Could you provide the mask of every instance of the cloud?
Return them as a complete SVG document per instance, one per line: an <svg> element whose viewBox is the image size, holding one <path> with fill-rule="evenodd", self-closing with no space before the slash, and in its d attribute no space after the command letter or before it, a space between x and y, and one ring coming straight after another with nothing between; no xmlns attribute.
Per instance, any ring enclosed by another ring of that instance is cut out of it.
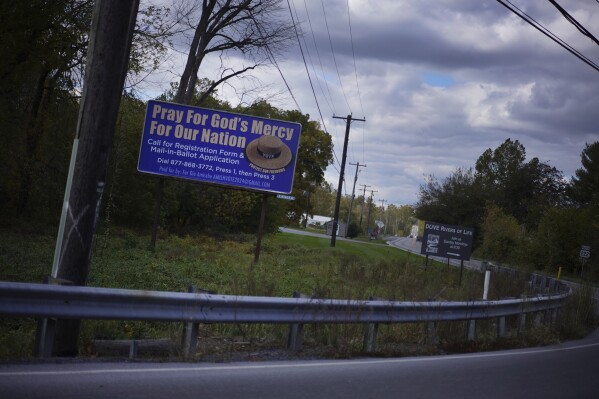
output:
<svg viewBox="0 0 599 399"><path fill-rule="evenodd" d="M312 81L311 86L298 46L291 48L277 61L303 112L322 122L333 136L337 158L341 157L345 123L331 117L352 114L357 118L366 117L366 123L354 122L351 128L348 162L367 164L359 176L358 185L365 184L378 191L374 196L398 205L416 203L419 186L429 174L443 178L459 167L472 167L485 149L497 147L508 138L520 141L526 148L528 157L537 157L571 176L580 165L580 154L586 143L599 140L599 74L496 2L463 0L382 1L349 0L349 19L346 0L316 2L292 0L303 34L302 46ZM588 57L599 63L599 47L583 36L548 2L521 0L514 3ZM277 70L270 68L255 72L262 90L254 95L268 98L274 92L277 107L296 108ZM599 20L599 5L592 1L575 0L564 5L582 24L599 36L595 22ZM328 168L325 177L337 187L339 165ZM347 167L344 192L350 192L354 170ZM220 91L234 104L239 100L234 91L229 88ZM200 73L210 77L211 63L207 63ZM241 59L231 55L227 62L240 63Z"/></svg>

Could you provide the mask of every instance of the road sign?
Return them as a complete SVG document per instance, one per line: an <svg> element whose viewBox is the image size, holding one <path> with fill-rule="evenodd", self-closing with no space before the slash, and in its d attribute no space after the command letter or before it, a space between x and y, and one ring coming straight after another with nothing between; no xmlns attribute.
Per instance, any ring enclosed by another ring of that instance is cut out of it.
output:
<svg viewBox="0 0 599 399"><path fill-rule="evenodd" d="M278 194L277 197L278 199L291 200L289 201L297 199L295 197L295 196L280 194Z"/></svg>
<svg viewBox="0 0 599 399"><path fill-rule="evenodd" d="M292 189L301 129L301 124L289 122L152 100L148 102L138 164L139 172L241 188L257 191L289 194Z"/></svg>
<svg viewBox="0 0 599 399"><path fill-rule="evenodd" d="M422 241L421 254L435 256L464 260L469 260L472 248L472 244L474 229L466 227L448 225L431 222L425 222L425 226Z"/></svg>
<svg viewBox="0 0 599 399"><path fill-rule="evenodd" d="M580 258L586 259L590 258L590 253L591 247L589 246L583 246L585 245L581 246L580 254Z"/></svg>

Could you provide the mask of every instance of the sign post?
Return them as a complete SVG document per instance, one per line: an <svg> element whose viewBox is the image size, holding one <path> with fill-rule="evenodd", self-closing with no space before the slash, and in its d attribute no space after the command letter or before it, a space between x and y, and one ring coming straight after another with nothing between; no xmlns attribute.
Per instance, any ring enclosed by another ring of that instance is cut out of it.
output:
<svg viewBox="0 0 599 399"><path fill-rule="evenodd" d="M582 279L584 264L585 266L586 262L590 257L590 255L591 247L586 245L582 245L581 248L579 256L580 256L581 270L581 277Z"/></svg>

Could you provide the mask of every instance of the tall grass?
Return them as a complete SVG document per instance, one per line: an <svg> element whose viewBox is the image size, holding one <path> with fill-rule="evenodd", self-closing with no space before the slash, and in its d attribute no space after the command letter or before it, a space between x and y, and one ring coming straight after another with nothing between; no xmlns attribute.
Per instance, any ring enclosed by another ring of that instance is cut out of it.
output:
<svg viewBox="0 0 599 399"><path fill-rule="evenodd" d="M314 297L365 300L371 297L402 301L439 300L472 300L482 297L483 275L465 271L459 287L459 269L434 263L425 268L421 258L384 245L339 240L333 249L327 239L280 233L264 237L259 263L254 263L255 237L248 235L224 235L219 237L162 235L153 253L146 250L150 237L125 229L112 228L98 233L90 269L88 285L92 286L185 292L190 285L223 294L290 297L295 290ZM40 282L50 272L54 243L54 232L42 232L38 229L0 230L0 280ZM202 325L199 350L201 356L228 353L241 349L272 347L281 348L285 346L288 326L258 325ZM180 340L181 326L176 323L161 323L118 321L87 321L82 323L81 352L85 354L86 342L95 339L122 339L169 338L175 341ZM361 351L364 326L359 325L311 325L305 327L305 348L320 348L318 353L330 356L350 356ZM380 326L379 341L382 354L431 353L438 349L426 342L422 324ZM30 319L0 319L0 358L26 357L33 346L35 322ZM517 297L526 290L525 284L498 275L493 277L489 300L510 296ZM463 323L447 323L437 327L441 347L450 348L453 342L464 342L465 330ZM589 322L588 311L579 309L576 318L563 324ZM481 323L481 337L492 336L493 324Z"/></svg>

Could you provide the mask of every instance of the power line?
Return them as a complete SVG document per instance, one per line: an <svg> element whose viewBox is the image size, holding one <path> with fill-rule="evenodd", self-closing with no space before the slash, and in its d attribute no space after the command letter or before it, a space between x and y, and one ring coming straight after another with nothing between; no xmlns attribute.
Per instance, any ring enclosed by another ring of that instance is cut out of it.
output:
<svg viewBox="0 0 599 399"><path fill-rule="evenodd" d="M588 37L597 44L599 45L599 40L594 36L583 26L572 16L554 0L549 0L549 2L555 6L566 19L571 23L584 35Z"/></svg>
<svg viewBox="0 0 599 399"><path fill-rule="evenodd" d="M303 114L300 106L291 89L280 68L269 45L267 43L265 46L269 57L277 69L289 92L298 110ZM258 24L254 18L252 18L258 31L260 35L262 40L264 40L264 36L261 28L259 22Z"/></svg>
<svg viewBox="0 0 599 399"><path fill-rule="evenodd" d="M363 115L365 115L361 98L360 88L359 85L357 72L355 54L353 37L351 21L349 4L349 0L347 0L348 22L350 35L350 39L352 52L353 63L357 89L358 97L358 98L362 112Z"/></svg>
<svg viewBox="0 0 599 399"><path fill-rule="evenodd" d="M291 7L290 1L287 0L287 2L290 13L292 19L292 23L294 27L294 29L302 57L303 61L310 84L311 89L315 100L320 117L323 125L323 129L328 133L326 127L319 104L317 98L312 81L308 68L303 50L301 44L300 40L299 35ZM336 158L334 151L333 152Z"/></svg>
<svg viewBox="0 0 599 399"><path fill-rule="evenodd" d="M525 21L555 42L561 46L594 69L599 71L599 65L598 65L568 44L552 32L516 6L508 0L496 0L502 5Z"/></svg>
<svg viewBox="0 0 599 399"><path fill-rule="evenodd" d="M336 59L334 50L327 19L326 12L323 0L321 0L325 22L325 24L328 35L330 45L334 63L339 80L341 89L347 105L350 112L351 114L351 107L349 104L343 85L339 71L338 66Z"/></svg>
<svg viewBox="0 0 599 399"><path fill-rule="evenodd" d="M329 85L324 72L324 69L320 55L320 51L319 51L314 32L312 25L308 8L306 0L304 0L304 4L309 25L313 41L320 67L323 80L327 89L327 92L331 102L330 107L334 115L336 112L334 105L333 98L331 94ZM324 90L323 93L324 96Z"/></svg>

